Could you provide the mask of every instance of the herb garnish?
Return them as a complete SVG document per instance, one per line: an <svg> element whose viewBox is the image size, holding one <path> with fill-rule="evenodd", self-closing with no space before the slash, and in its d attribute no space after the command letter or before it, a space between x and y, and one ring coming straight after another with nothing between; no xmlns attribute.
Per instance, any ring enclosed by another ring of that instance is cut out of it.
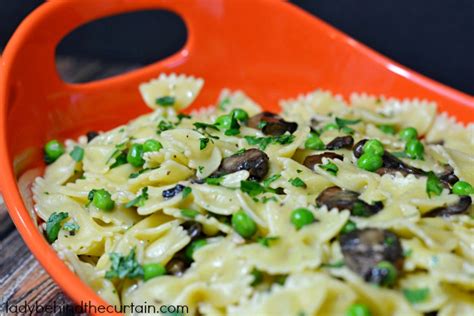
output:
<svg viewBox="0 0 474 316"><path fill-rule="evenodd" d="M53 212L48 219L46 225L46 235L48 242L52 244L58 237L58 235L62 225L61 226L62 221L69 217L69 214L66 212Z"/></svg>
<svg viewBox="0 0 474 316"><path fill-rule="evenodd" d="M71 158L77 162L79 162L83 160L84 154L84 149L79 146L75 146L73 150L70 153Z"/></svg>
<svg viewBox="0 0 474 316"><path fill-rule="evenodd" d="M404 288L402 291L406 299L412 304L418 303L424 301L428 298L429 294L429 288L416 288L412 289Z"/></svg>
<svg viewBox="0 0 474 316"><path fill-rule="evenodd" d="M246 136L244 137L248 144L251 145L258 145L261 150L265 150L268 145L273 144L279 144L283 145L292 143L295 137L294 135L288 134L284 134L282 135L276 136L262 137L250 136Z"/></svg>
<svg viewBox="0 0 474 316"><path fill-rule="evenodd" d="M135 249L132 249L127 256L122 256L121 254L113 252L109 254L111 262L111 268L105 273L105 278L110 280L113 279L123 279L127 278L131 279L142 278L143 276L143 269L141 265L137 261L135 257Z"/></svg>
<svg viewBox="0 0 474 316"><path fill-rule="evenodd" d="M279 239L279 237L277 236L273 236L271 237L259 237L257 238L257 242L263 246L269 248L271 245L271 243Z"/></svg>
<svg viewBox="0 0 474 316"><path fill-rule="evenodd" d="M328 163L321 165L319 165L320 168L331 174L337 177L338 169L339 171L338 166L331 162Z"/></svg>
<svg viewBox="0 0 474 316"><path fill-rule="evenodd" d="M292 184L293 186L297 187L301 187L306 188L306 185L304 181L298 177L294 177L296 178L289 179L288 182Z"/></svg>
<svg viewBox="0 0 474 316"><path fill-rule="evenodd" d="M145 187L141 189L141 194L134 199L128 202L125 206L127 208L134 207L132 206L140 207L144 206L145 201L147 200L149 196L147 192L148 192L148 187Z"/></svg>
<svg viewBox="0 0 474 316"><path fill-rule="evenodd" d="M164 97L157 98L155 101L156 104L161 106L166 107L173 106L175 103L175 97L169 96L162 96Z"/></svg>
<svg viewBox="0 0 474 316"><path fill-rule="evenodd" d="M428 173L428 176L426 184L426 192L431 199L432 195L432 194L437 196L441 194L443 189L443 186L441 182L432 171Z"/></svg>

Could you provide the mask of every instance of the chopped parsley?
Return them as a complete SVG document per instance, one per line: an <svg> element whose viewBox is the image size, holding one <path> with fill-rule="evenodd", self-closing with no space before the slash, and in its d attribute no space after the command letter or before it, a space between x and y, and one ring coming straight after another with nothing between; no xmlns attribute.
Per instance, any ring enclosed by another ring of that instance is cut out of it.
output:
<svg viewBox="0 0 474 316"><path fill-rule="evenodd" d="M142 207L149 196L147 192L148 192L148 187L145 187L141 189L141 194L134 199L128 202L125 206L127 208L134 207L132 206L138 207Z"/></svg>
<svg viewBox="0 0 474 316"><path fill-rule="evenodd" d="M257 242L263 246L268 248L270 247L272 242L276 241L280 238L277 236L273 236L271 237L259 237L257 238Z"/></svg>
<svg viewBox="0 0 474 316"><path fill-rule="evenodd" d="M77 162L79 162L83 160L84 154L84 149L79 146L75 146L73 150L70 153L71 158Z"/></svg>
<svg viewBox="0 0 474 316"><path fill-rule="evenodd" d="M198 169L199 173L203 173L204 169L204 166L198 166Z"/></svg>
<svg viewBox="0 0 474 316"><path fill-rule="evenodd" d="M403 251L403 256L406 258L411 256L413 252L413 249L410 248Z"/></svg>
<svg viewBox="0 0 474 316"><path fill-rule="evenodd" d="M437 196L441 194L443 190L443 186L441 182L436 176L433 172L429 172L426 184L426 192L431 199L432 195L436 195Z"/></svg>
<svg viewBox="0 0 474 316"><path fill-rule="evenodd" d="M333 164L335 163L330 162L323 165L319 165L320 168L331 174L335 176L337 176L338 170L339 170L337 166L337 165Z"/></svg>
<svg viewBox="0 0 474 316"><path fill-rule="evenodd" d="M223 177L209 177L205 179L206 184L213 185L221 185L219 184L223 181Z"/></svg>
<svg viewBox="0 0 474 316"><path fill-rule="evenodd" d="M241 191L246 193L250 195L252 197L254 197L262 193L266 192L265 188L255 181L251 181L245 180L246 181L241 181L241 183L240 187Z"/></svg>
<svg viewBox="0 0 474 316"><path fill-rule="evenodd" d="M404 288L402 291L406 299L412 304L414 304L422 302L426 300L429 296L429 288L417 288L411 289Z"/></svg>
<svg viewBox="0 0 474 316"><path fill-rule="evenodd" d="M271 176L263 181L262 183L265 188L268 188L269 187L271 183L275 181L281 177L281 174L275 174Z"/></svg>
<svg viewBox="0 0 474 316"><path fill-rule="evenodd" d="M175 103L175 97L169 96L162 96L164 97L157 98L155 101L156 104L164 107L173 106Z"/></svg>
<svg viewBox="0 0 474 316"><path fill-rule="evenodd" d="M126 151L127 147L127 141L123 143L117 144L115 147L116 149L108 159L106 163L108 164L111 160L115 159L115 161L110 167L110 169L112 169L127 163L127 155Z"/></svg>
<svg viewBox="0 0 474 316"><path fill-rule="evenodd" d="M131 279L142 278L143 276L143 269L141 265L137 261L135 257L135 249L132 249L128 255L124 256L120 254L114 252L109 254L110 259L111 263L111 268L105 273L105 278L110 280L115 279L123 279L127 278Z"/></svg>
<svg viewBox="0 0 474 316"><path fill-rule="evenodd" d="M296 178L289 179L288 182L292 184L293 186L298 187L306 188L306 183L298 177L294 177Z"/></svg>
<svg viewBox="0 0 474 316"><path fill-rule="evenodd" d="M62 226L62 221L63 221L70 216L67 212L53 212L48 219L46 225L46 235L48 242L52 244L58 237L59 232Z"/></svg>
<svg viewBox="0 0 474 316"><path fill-rule="evenodd" d="M132 179L136 178L142 174L148 171L152 170L152 168L144 168L144 169L137 171L139 172L131 173L129 176L130 179Z"/></svg>
<svg viewBox="0 0 474 316"><path fill-rule="evenodd" d="M196 216L200 214L198 211L190 209L181 209L181 215L184 217L190 218L194 219Z"/></svg>
<svg viewBox="0 0 474 316"><path fill-rule="evenodd" d="M157 130L157 134L159 134L164 131L172 129L175 127L173 123L169 122L170 121L161 120L158 124Z"/></svg>
<svg viewBox="0 0 474 316"><path fill-rule="evenodd" d="M194 125L196 129L201 129L206 130L204 129L208 128L216 130L220 130L215 125L207 123L201 122L196 122L192 124Z"/></svg>
<svg viewBox="0 0 474 316"><path fill-rule="evenodd" d="M177 115L178 121L177 120L176 125L180 124L183 119L190 119L191 117L190 115L182 114L184 113L180 113Z"/></svg>
<svg viewBox="0 0 474 316"><path fill-rule="evenodd" d="M392 152L391 154L396 157L399 158L409 158L409 156L405 153L407 152L402 151L400 152Z"/></svg>
<svg viewBox="0 0 474 316"><path fill-rule="evenodd" d="M282 135L276 136L262 137L250 136L246 136L244 137L248 144L251 145L258 145L261 150L265 150L268 145L273 144L279 144L283 145L292 143L295 137L294 135L288 134L284 134Z"/></svg>
<svg viewBox="0 0 474 316"><path fill-rule="evenodd" d="M394 125L384 124L376 126L382 131L382 132L386 134L393 135L396 133L396 130Z"/></svg>
<svg viewBox="0 0 474 316"><path fill-rule="evenodd" d="M275 198L277 197L271 196L273 197L263 197L261 200L262 203L266 203L270 201L278 202L279 201Z"/></svg>
<svg viewBox="0 0 474 316"><path fill-rule="evenodd" d="M337 261L333 263L326 263L321 265L322 267L331 268L340 268L344 266L345 266L345 264L343 260L339 260L341 261Z"/></svg>
<svg viewBox="0 0 474 316"><path fill-rule="evenodd" d="M182 198L184 199L192 192L192 188L190 187L185 187L182 192Z"/></svg>
<svg viewBox="0 0 474 316"><path fill-rule="evenodd" d="M76 221L72 220L67 222L63 225L63 228L64 230L69 232L71 236L72 235L76 235L75 234L80 228L79 224Z"/></svg>
<svg viewBox="0 0 474 316"><path fill-rule="evenodd" d="M200 150L204 150L207 146L208 142L209 144L210 139L205 137L206 138L202 138L198 139L200 140Z"/></svg>
<svg viewBox="0 0 474 316"><path fill-rule="evenodd" d="M344 119L336 117L335 120L336 123L339 128L341 129L350 125L354 125L359 123L363 120L359 119L352 120L348 119Z"/></svg>

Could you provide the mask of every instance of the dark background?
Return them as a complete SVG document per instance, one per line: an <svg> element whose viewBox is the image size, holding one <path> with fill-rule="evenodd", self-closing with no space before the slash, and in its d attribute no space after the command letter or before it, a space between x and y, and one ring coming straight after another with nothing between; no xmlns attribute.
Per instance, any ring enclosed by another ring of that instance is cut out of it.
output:
<svg viewBox="0 0 474 316"><path fill-rule="evenodd" d="M293 3L326 21L358 40L400 63L434 79L470 94L474 94L474 0L400 0L396 1L356 0L294 0ZM111 63L137 65L147 64L172 54L184 44L186 37L186 30L182 21L170 12L140 12L94 22L74 32L62 42L58 49L58 54ZM0 50L4 46L19 23L27 14L42 2L38 0L0 0Z"/></svg>

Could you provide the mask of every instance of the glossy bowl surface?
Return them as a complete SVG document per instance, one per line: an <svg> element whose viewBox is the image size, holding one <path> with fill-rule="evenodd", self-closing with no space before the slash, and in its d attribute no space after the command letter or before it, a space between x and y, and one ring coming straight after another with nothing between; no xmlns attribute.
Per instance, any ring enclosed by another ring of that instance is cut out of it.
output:
<svg viewBox="0 0 474 316"><path fill-rule="evenodd" d="M2 56L0 70L0 186L11 216L27 245L52 277L75 302L89 301L95 304L106 304L73 273L67 268L39 232L27 208L31 200L21 195L17 182L19 175L28 169L42 165L41 148L48 139L75 137L91 129L106 130L148 111L141 99L137 88L140 83L155 77L163 71L189 74L205 78L205 87L192 107L206 106L214 102L222 88L241 89L267 109L278 110L277 99L290 97L319 88L331 90L346 97L355 91L401 98L410 97L437 101L440 111L445 111L465 123L474 121L474 99L469 96L420 75L384 57L287 2L264 0L68 0L47 1L25 19L9 42ZM79 26L102 17L133 11L149 9L166 9L181 15L188 29L188 40L183 49L169 58L124 75L85 84L67 84L60 79L55 67L55 48L63 37Z"/></svg>

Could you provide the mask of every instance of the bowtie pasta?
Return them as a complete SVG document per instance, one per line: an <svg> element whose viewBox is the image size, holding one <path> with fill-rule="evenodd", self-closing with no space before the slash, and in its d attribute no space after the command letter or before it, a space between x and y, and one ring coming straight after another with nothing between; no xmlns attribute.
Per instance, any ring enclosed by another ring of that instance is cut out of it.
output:
<svg viewBox="0 0 474 316"><path fill-rule="evenodd" d="M36 212L44 222L41 227L47 239L73 271L111 305L135 303L188 305L190 315L399 315L474 315L474 213L472 205L474 176L474 126L461 126L445 114L437 114L435 104L419 100L405 101L353 94L348 105L342 98L320 90L281 102L281 114L266 112L242 92L223 91L216 105L187 115L179 112L193 102L203 85L203 79L165 74L140 86L144 101L154 111L107 132L92 131L76 140L49 141L44 148L47 167L43 177L36 178L33 188Z"/></svg>

